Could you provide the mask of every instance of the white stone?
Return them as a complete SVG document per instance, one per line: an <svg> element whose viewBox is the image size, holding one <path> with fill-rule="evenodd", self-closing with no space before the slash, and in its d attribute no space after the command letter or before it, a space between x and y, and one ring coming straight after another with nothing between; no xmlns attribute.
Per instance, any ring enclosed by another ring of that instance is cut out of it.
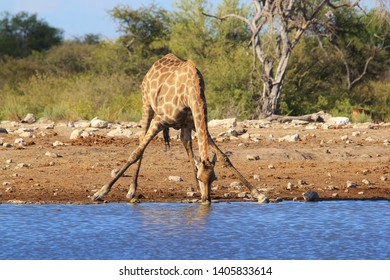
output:
<svg viewBox="0 0 390 280"><path fill-rule="evenodd" d="M208 127L212 128L219 127L228 128L232 128L236 127L237 123L237 119L235 118L229 118L231 119L213 120L209 121L208 123Z"/></svg>
<svg viewBox="0 0 390 280"><path fill-rule="evenodd" d="M230 186L232 188L240 188L244 185L242 183L238 181L235 181L231 183Z"/></svg>
<svg viewBox="0 0 390 280"><path fill-rule="evenodd" d="M54 147L59 146L64 146L64 143L60 141L56 140L58 141L56 141L52 144Z"/></svg>
<svg viewBox="0 0 390 280"><path fill-rule="evenodd" d="M100 119L96 117L95 118L91 120L90 126L93 128L107 128L108 126L108 122Z"/></svg>
<svg viewBox="0 0 390 280"><path fill-rule="evenodd" d="M107 136L112 137L128 137L128 138L134 135L134 132L129 129L123 129L118 127L118 128L115 129L108 132L107 135Z"/></svg>
<svg viewBox="0 0 390 280"><path fill-rule="evenodd" d="M14 143L19 145L20 146L26 146L26 143L23 138L19 138L15 139Z"/></svg>
<svg viewBox="0 0 390 280"><path fill-rule="evenodd" d="M300 138L298 133L297 133L293 135L287 135L278 139L279 142L296 142L300 141Z"/></svg>
<svg viewBox="0 0 390 280"><path fill-rule="evenodd" d="M73 130L70 136L70 139L73 140L80 138L81 134L83 131L83 130L76 129L74 130Z"/></svg>
<svg viewBox="0 0 390 280"><path fill-rule="evenodd" d="M253 161L256 160L260 160L260 156L258 155L250 154L246 156L247 160Z"/></svg>
<svg viewBox="0 0 390 280"><path fill-rule="evenodd" d="M54 158L61 157L61 156L55 153L51 152L50 153L49 151L45 153L45 156L53 157Z"/></svg>
<svg viewBox="0 0 390 280"><path fill-rule="evenodd" d="M170 176L168 177L169 181L178 182L180 182L184 180L179 176Z"/></svg>
<svg viewBox="0 0 390 280"><path fill-rule="evenodd" d="M327 118L326 123L336 125L347 125L351 123L348 117L332 117L328 119Z"/></svg>
<svg viewBox="0 0 390 280"><path fill-rule="evenodd" d="M34 115L30 113L29 114L28 113L22 121L24 123L28 123L30 124L36 122L36 119Z"/></svg>

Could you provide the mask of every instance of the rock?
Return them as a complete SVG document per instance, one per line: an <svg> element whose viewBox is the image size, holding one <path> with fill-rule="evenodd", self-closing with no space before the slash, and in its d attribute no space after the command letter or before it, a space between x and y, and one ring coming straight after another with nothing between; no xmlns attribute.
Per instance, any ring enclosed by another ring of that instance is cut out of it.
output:
<svg viewBox="0 0 390 280"><path fill-rule="evenodd" d="M32 165L24 163L19 163L15 168L15 169L26 168L30 167Z"/></svg>
<svg viewBox="0 0 390 280"><path fill-rule="evenodd" d="M352 131L352 136L356 137L361 135L361 132L359 131L354 131L353 133Z"/></svg>
<svg viewBox="0 0 390 280"><path fill-rule="evenodd" d="M95 118L91 120L90 125L93 128L107 128L108 126L108 122L100 119L96 117Z"/></svg>
<svg viewBox="0 0 390 280"><path fill-rule="evenodd" d="M364 195L364 192L362 191L357 193L360 195Z"/></svg>
<svg viewBox="0 0 390 280"><path fill-rule="evenodd" d="M13 160L11 159L9 159L5 161L7 164L13 163Z"/></svg>
<svg viewBox="0 0 390 280"><path fill-rule="evenodd" d="M224 197L227 198L231 198L232 197L231 193L224 193Z"/></svg>
<svg viewBox="0 0 390 280"><path fill-rule="evenodd" d="M197 194L195 192L189 191L191 192L187 192L187 197L197 197Z"/></svg>
<svg viewBox="0 0 390 280"><path fill-rule="evenodd" d="M112 137L128 137L128 138L134 135L134 132L129 129L123 129L119 127L115 129L108 132L107 135L107 136Z"/></svg>
<svg viewBox="0 0 390 280"><path fill-rule="evenodd" d="M33 132L29 131L25 131L21 133L20 132L19 137L26 138L32 138L33 136Z"/></svg>
<svg viewBox="0 0 390 280"><path fill-rule="evenodd" d="M345 135L340 138L342 141L347 141L349 139L347 135Z"/></svg>
<svg viewBox="0 0 390 280"><path fill-rule="evenodd" d="M279 142L296 142L300 141L300 138L298 133L297 133L293 135L287 135L278 139Z"/></svg>
<svg viewBox="0 0 390 280"><path fill-rule="evenodd" d="M117 174L119 171L119 169L113 169L111 172L111 177L114 178L115 178Z"/></svg>
<svg viewBox="0 0 390 280"><path fill-rule="evenodd" d="M362 183L366 185L370 185L371 183L369 180L365 179L364 180L363 178Z"/></svg>
<svg viewBox="0 0 390 280"><path fill-rule="evenodd" d="M351 181L347 181L347 188L356 188L357 186L357 184L356 183Z"/></svg>
<svg viewBox="0 0 390 280"><path fill-rule="evenodd" d="M370 136L364 139L366 142L374 142L378 141L374 138Z"/></svg>
<svg viewBox="0 0 390 280"><path fill-rule="evenodd" d="M380 180L385 181L389 180L387 179L389 178L385 175L384 175L380 177Z"/></svg>
<svg viewBox="0 0 390 280"><path fill-rule="evenodd" d="M253 174L253 179L259 181L260 181L261 177L260 175L256 174L254 176Z"/></svg>
<svg viewBox="0 0 390 280"><path fill-rule="evenodd" d="M230 187L235 189L243 187L243 183L238 181L235 181L231 183L230 186Z"/></svg>
<svg viewBox="0 0 390 280"><path fill-rule="evenodd" d="M49 151L45 153L45 156L48 156L54 158L62 157L62 156L53 152L49 152Z"/></svg>
<svg viewBox="0 0 390 280"><path fill-rule="evenodd" d="M170 181L176 182L180 182L184 180L179 176L169 176L168 179Z"/></svg>
<svg viewBox="0 0 390 280"><path fill-rule="evenodd" d="M348 117L332 117L326 120L327 125L328 124L337 125L347 125L351 123Z"/></svg>
<svg viewBox="0 0 390 280"><path fill-rule="evenodd" d="M311 202L318 201L320 198L317 192L310 190L306 191L308 192L303 193L303 197L306 202Z"/></svg>
<svg viewBox="0 0 390 280"><path fill-rule="evenodd" d="M13 146L13 145L9 143L3 143L2 146L8 148L14 147Z"/></svg>
<svg viewBox="0 0 390 280"><path fill-rule="evenodd" d="M298 185L301 186L309 184L304 180L298 180Z"/></svg>
<svg viewBox="0 0 390 280"><path fill-rule="evenodd" d="M18 138L16 139L15 139L14 143L20 146L26 146L27 145L23 138Z"/></svg>
<svg viewBox="0 0 390 280"><path fill-rule="evenodd" d="M27 114L21 122L23 123L27 123L31 124L37 121L36 120L36 119L34 115L30 113L28 114Z"/></svg>
<svg viewBox="0 0 390 280"><path fill-rule="evenodd" d="M56 141L51 145L55 147L59 146L63 146L66 145L62 142L57 140L58 141Z"/></svg>
<svg viewBox="0 0 390 280"><path fill-rule="evenodd" d="M269 166L268 164L268 169L275 169L274 165L270 164Z"/></svg>
<svg viewBox="0 0 390 280"><path fill-rule="evenodd" d="M386 146L390 146L390 140L386 139L385 141L384 139L384 145Z"/></svg>
<svg viewBox="0 0 390 280"><path fill-rule="evenodd" d="M0 134L8 134L8 132L5 128L1 128L0 126Z"/></svg>
<svg viewBox="0 0 390 280"><path fill-rule="evenodd" d="M70 122L69 121L68 126L76 128L85 128L90 127L90 122L85 120L79 120L81 121L74 122Z"/></svg>
<svg viewBox="0 0 390 280"><path fill-rule="evenodd" d="M233 128L237 126L237 119L235 118L229 118L231 119L213 120L209 121L208 123L208 127L211 128L220 127L229 128Z"/></svg>
<svg viewBox="0 0 390 280"><path fill-rule="evenodd" d="M337 193L333 193L332 196L332 198L338 198L339 196L339 194Z"/></svg>
<svg viewBox="0 0 390 280"><path fill-rule="evenodd" d="M247 160L253 161L256 160L260 160L260 156L258 155L250 154L246 156Z"/></svg>
<svg viewBox="0 0 390 280"><path fill-rule="evenodd" d="M82 130L76 129L74 130L73 130L70 136L70 139L73 140L80 138L80 136L82 132Z"/></svg>
<svg viewBox="0 0 390 280"><path fill-rule="evenodd" d="M248 194L250 193L247 192L241 192L237 194L237 197L240 198L248 198Z"/></svg>
<svg viewBox="0 0 390 280"><path fill-rule="evenodd" d="M286 190L291 190L296 187L295 186L293 183L289 182L287 185Z"/></svg>
<svg viewBox="0 0 390 280"><path fill-rule="evenodd" d="M92 136L94 136L94 133L93 132L89 132L84 130L74 129L76 130L73 130L70 136L70 139L73 140L81 138L86 138Z"/></svg>

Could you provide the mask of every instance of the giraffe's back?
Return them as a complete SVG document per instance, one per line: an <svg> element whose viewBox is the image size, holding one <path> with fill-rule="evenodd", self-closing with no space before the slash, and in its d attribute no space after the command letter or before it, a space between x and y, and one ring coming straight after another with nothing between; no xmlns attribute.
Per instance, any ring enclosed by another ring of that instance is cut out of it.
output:
<svg viewBox="0 0 390 280"><path fill-rule="evenodd" d="M144 78L142 85L143 99L144 104L152 107L153 111L171 125L182 122L191 115L189 109L194 99L194 96L199 94L196 89L203 86L203 79L192 61L181 59L173 54L169 54L155 62Z"/></svg>

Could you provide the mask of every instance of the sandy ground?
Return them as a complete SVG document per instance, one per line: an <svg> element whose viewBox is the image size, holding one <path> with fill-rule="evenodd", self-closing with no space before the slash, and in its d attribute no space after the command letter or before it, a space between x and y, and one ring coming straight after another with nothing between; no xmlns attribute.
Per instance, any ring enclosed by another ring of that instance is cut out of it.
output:
<svg viewBox="0 0 390 280"><path fill-rule="evenodd" d="M209 128L221 149L228 154L235 167L255 186L273 201L290 200L303 200L302 194L308 190L317 191L321 199L341 200L346 199L390 199L390 124L366 124L335 126L325 126L321 124L287 124L273 123L260 128L258 123L240 122L232 130L226 127ZM3 121L0 126L3 130L0 136L0 203L93 203L90 198L103 184L107 184L111 179L111 170L120 168L137 145L139 128L130 128L134 137L108 137L107 133L112 129L89 129L95 136L73 140L69 138L74 129L66 124L22 124ZM145 153L140 175L137 196L141 202L195 202L200 197L197 193L193 196L195 185L191 167L181 142L176 139L177 131L171 129L171 151L165 152L161 136L151 142ZM215 169L218 180L213 183L212 199L218 201L254 201L245 187L235 184L238 180L232 172L218 164ZM113 188L105 198L107 202L125 202L127 190L136 166L132 166ZM292 142L282 141L281 137L297 134L301 140ZM168 176L181 176L182 182L171 182ZM17 138L22 138L25 142L19 145L14 143ZM60 141L64 145L52 146L56 141ZM356 186L347 186L347 181L354 182ZM11 143L12 147L6 147L6 143ZM193 146L197 148L196 139ZM255 158L249 161L248 156Z"/></svg>

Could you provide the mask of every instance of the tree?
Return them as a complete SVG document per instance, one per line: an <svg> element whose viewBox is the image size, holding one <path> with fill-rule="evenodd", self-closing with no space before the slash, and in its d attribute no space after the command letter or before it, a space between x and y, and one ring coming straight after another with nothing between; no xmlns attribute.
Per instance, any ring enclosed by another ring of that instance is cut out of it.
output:
<svg viewBox="0 0 390 280"><path fill-rule="evenodd" d="M29 55L34 51L38 51L39 52L50 48L61 43L63 39L62 32L61 30L50 26L45 21L38 19L36 14L30 15L25 12L21 12L13 16L6 12L2 16L0 20L0 56L8 55L15 57L25 57Z"/></svg>
<svg viewBox="0 0 390 280"><path fill-rule="evenodd" d="M258 73L259 80L262 85L257 104L256 109L258 116L266 116L274 114L278 112L281 94L285 79L286 71L292 52L304 35L311 35L327 31L331 16L335 10L342 8L347 9L353 9L359 7L359 0L353 1L311 0L253 0L253 12L251 17L246 17L236 13L227 14L219 17L213 16L221 21L231 18L235 18L241 20L249 26L252 34L251 42L254 56L253 73Z"/></svg>

